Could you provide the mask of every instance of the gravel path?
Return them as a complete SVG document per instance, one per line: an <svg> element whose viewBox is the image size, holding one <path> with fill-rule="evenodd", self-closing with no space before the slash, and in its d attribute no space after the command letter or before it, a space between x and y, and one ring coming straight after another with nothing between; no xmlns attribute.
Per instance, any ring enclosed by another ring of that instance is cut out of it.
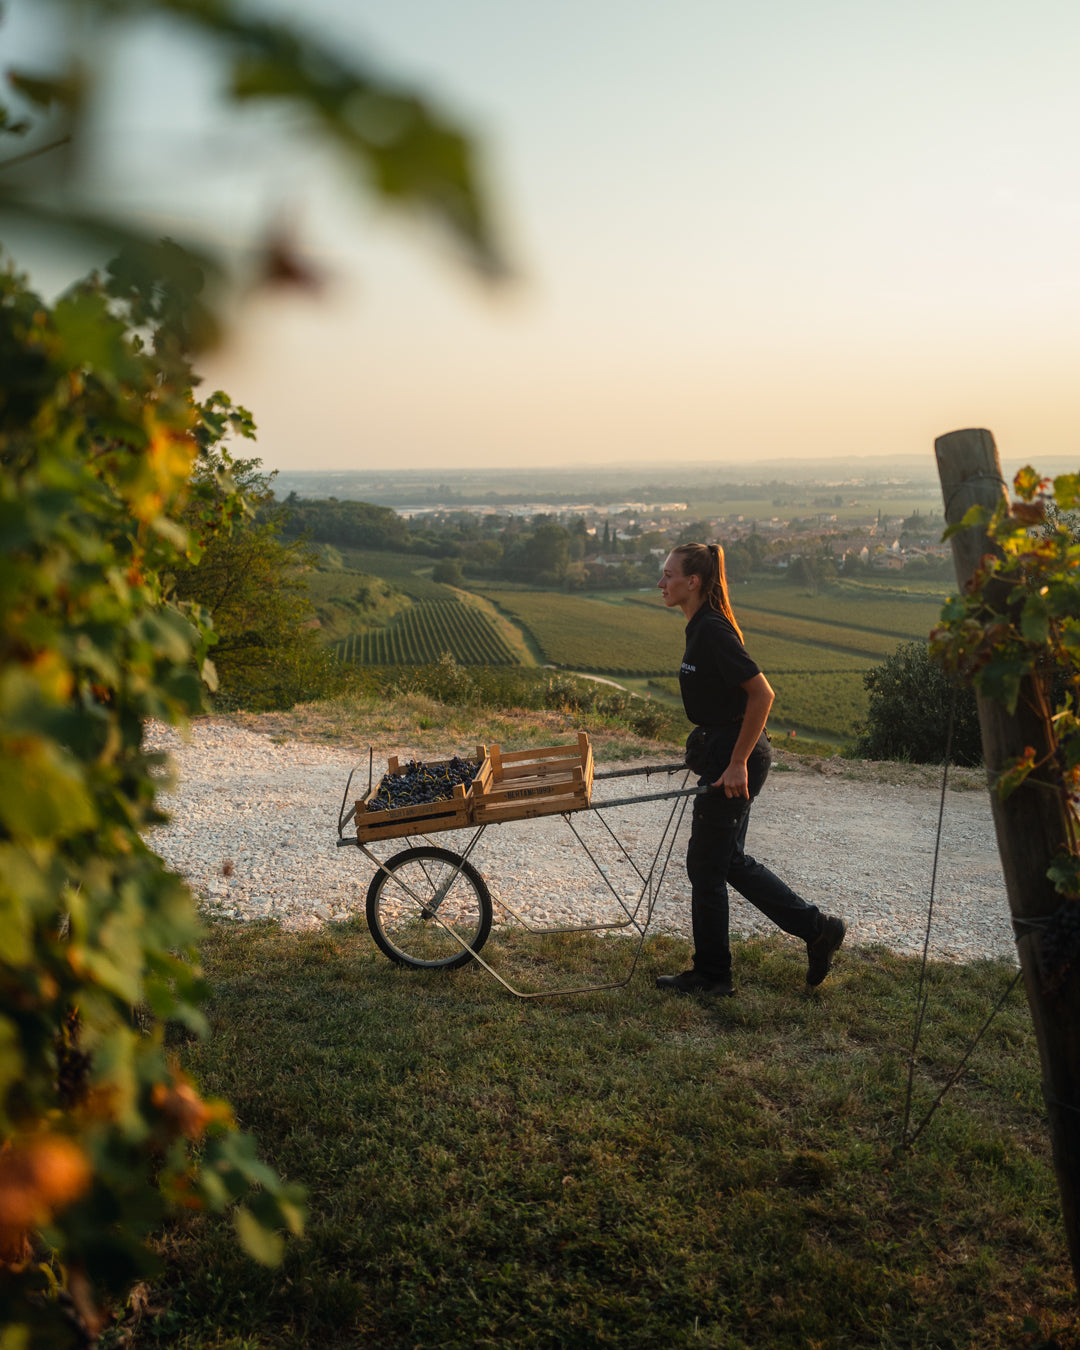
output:
<svg viewBox="0 0 1080 1350"><path fill-rule="evenodd" d="M362 912L373 867L357 850L336 848L338 814L348 773L361 758L357 751L271 737L221 720L196 721L186 744L171 728L155 725L147 729L147 747L169 751L178 780L163 803L173 820L153 832L149 842L191 885L207 914L243 920L272 916L289 929L312 928ZM805 767L774 771L752 814L750 850L808 898L846 917L852 944L882 943L902 954L919 953L923 947L940 793L930 774L923 786L850 780L841 761L831 761L820 771ZM489 828L473 856L496 901L496 922L506 918L504 904L540 925L618 918L619 905L560 816ZM931 940L932 956L961 961L987 956L1016 958L987 792L978 790L947 792ZM671 803L654 803L572 815L615 891L636 898L641 885L605 829L605 821L643 872L647 872ZM653 929L688 936L689 896L683 863L688 822L681 827L655 904ZM664 789L664 776L597 783L593 801ZM732 930L745 935L775 930L739 896L732 896ZM467 832L434 836L437 845L463 847ZM408 845L401 839L374 846L383 858ZM388 753L410 756L409 747L390 747ZM375 761L376 780L386 763Z"/></svg>

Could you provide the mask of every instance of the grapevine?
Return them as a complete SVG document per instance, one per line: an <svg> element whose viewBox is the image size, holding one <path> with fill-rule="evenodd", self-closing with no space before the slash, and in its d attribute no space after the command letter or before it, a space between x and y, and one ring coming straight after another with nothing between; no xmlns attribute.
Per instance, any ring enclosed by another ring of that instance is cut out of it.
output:
<svg viewBox="0 0 1080 1350"><path fill-rule="evenodd" d="M1080 787L1080 536L1075 513L1080 509L1080 473L1043 479L1029 465L1014 477L1015 500L1003 499L993 513L976 505L945 536L979 525L985 528L994 551L985 555L963 595L950 598L931 637L930 652L947 668L975 687L978 692L1015 712L1025 677L1035 680L1047 694L1052 710L1049 751L1040 759L1032 747L1003 767L994 786L1002 801L1038 770L1038 781L1057 793L1067 809L1068 846L1054 858L1047 874L1061 898L1059 909L1042 923L1041 962L1045 987L1056 989L1080 954L1080 839L1077 828Z"/></svg>

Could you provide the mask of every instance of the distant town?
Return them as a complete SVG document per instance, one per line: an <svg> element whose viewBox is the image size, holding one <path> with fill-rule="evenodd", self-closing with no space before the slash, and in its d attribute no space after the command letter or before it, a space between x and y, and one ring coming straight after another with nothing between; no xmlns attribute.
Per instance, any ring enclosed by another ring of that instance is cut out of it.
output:
<svg viewBox="0 0 1080 1350"><path fill-rule="evenodd" d="M933 578L951 576L949 546L941 544L944 522L937 476L921 461L911 465L876 462L877 473L852 474L847 461L818 468L813 476L800 464L798 476L742 479L705 465L667 466L663 479L630 479L642 466L556 471L445 471L440 474L280 471L273 485L278 500L287 500L310 527L322 522L332 502L344 532L366 502L394 513L405 524L412 546L427 538L434 553L459 558L467 571L495 561L489 545L545 529L545 564L514 570L556 572L560 581L586 587L628 583L630 567L652 569L673 544L687 538L719 539L727 550L733 579L765 567L813 583L829 575L906 570ZM552 549L559 541L563 535L569 547ZM793 469L795 461L772 469ZM325 526L315 535L326 539Z"/></svg>

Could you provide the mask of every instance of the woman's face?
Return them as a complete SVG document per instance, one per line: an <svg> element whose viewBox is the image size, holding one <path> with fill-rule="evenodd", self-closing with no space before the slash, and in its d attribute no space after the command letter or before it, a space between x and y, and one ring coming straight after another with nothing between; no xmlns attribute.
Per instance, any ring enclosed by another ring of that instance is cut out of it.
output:
<svg viewBox="0 0 1080 1350"><path fill-rule="evenodd" d="M664 563L661 577L657 584L666 606L671 608L676 607L684 608L688 603L692 605L698 594L699 579L694 576L687 577L682 570L681 559L670 553Z"/></svg>

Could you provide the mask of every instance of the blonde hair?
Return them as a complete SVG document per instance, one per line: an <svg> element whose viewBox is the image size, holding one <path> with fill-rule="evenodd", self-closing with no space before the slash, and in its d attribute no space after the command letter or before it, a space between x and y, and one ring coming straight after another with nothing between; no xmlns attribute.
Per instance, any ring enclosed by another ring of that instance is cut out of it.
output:
<svg viewBox="0 0 1080 1350"><path fill-rule="evenodd" d="M731 624L742 641L742 632L733 612L728 591L723 548L718 544L685 543L677 546L671 550L671 556L678 558L684 576L696 576L700 579L703 601L712 609L722 614Z"/></svg>

